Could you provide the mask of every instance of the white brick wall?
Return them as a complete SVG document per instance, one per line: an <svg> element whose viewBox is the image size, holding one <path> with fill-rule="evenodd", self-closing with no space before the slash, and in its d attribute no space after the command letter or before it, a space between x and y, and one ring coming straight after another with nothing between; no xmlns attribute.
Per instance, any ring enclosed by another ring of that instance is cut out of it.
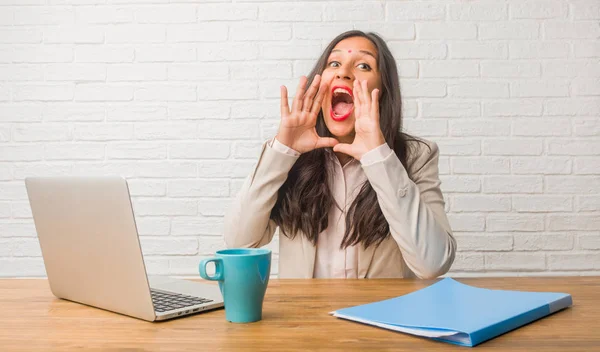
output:
<svg viewBox="0 0 600 352"><path fill-rule="evenodd" d="M256 161L263 140L275 134L279 117L279 85L286 84L293 93L300 75L306 75L323 48L335 35L352 28L376 31L383 36L397 59L404 98L405 127L408 131L437 142L440 147L440 174L449 217L460 248L450 275L600 275L600 3L596 0L307 1L75 0L0 0L0 276L45 276L23 178L35 175L121 175L128 178L145 258L150 273L196 276L197 262L224 246L221 236L224 213ZM277 249L277 239L268 248Z"/></svg>

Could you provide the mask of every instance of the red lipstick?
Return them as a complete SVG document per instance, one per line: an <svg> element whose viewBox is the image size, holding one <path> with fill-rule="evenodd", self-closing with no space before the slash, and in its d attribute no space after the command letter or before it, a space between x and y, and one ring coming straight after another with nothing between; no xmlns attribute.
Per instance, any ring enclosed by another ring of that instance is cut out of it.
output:
<svg viewBox="0 0 600 352"><path fill-rule="evenodd" d="M337 86L332 87L331 92L331 98L330 115L333 120L339 122L346 120L352 113L354 109L353 110L353 105L352 107L346 114L342 115L337 115L334 113L333 106L333 100L334 92L338 89L342 89L348 92L353 102L353 92L351 88L346 86L339 85Z"/></svg>

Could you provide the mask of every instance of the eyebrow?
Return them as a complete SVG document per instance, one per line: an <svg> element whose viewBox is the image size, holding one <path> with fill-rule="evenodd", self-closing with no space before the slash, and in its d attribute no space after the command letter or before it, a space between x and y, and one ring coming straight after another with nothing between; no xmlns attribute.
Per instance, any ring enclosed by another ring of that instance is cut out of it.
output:
<svg viewBox="0 0 600 352"><path fill-rule="evenodd" d="M364 50L360 50L358 51L364 54L369 55L375 59L376 59L375 55L370 52L371 51ZM337 52L342 52L342 50L340 49L335 49L330 53Z"/></svg>

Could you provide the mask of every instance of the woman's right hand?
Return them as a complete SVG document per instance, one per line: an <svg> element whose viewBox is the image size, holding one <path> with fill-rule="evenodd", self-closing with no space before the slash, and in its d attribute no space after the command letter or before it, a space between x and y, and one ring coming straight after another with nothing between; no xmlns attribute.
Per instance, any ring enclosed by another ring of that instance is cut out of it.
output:
<svg viewBox="0 0 600 352"><path fill-rule="evenodd" d="M302 75L292 106L291 111L288 104L287 88L281 85L281 120L278 132L276 138L279 142L294 150L303 153L319 148L326 147L332 147L339 143L335 138L319 137L315 128L318 114L321 108L321 104L329 86L329 82L325 82L321 83L321 75L316 75L307 92L305 88L308 79Z"/></svg>

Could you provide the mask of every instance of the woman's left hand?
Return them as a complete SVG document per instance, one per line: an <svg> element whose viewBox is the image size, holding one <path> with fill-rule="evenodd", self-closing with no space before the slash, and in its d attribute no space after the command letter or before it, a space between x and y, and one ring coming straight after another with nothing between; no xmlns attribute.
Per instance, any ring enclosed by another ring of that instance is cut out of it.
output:
<svg viewBox="0 0 600 352"><path fill-rule="evenodd" d="M374 89L369 96L366 80L361 82L355 80L353 86L354 105L355 127L355 136L352 144L340 143L334 146L333 151L340 152L352 156L355 160L360 160L364 154L372 150L385 143L385 139L381 130L379 123L379 89Z"/></svg>

